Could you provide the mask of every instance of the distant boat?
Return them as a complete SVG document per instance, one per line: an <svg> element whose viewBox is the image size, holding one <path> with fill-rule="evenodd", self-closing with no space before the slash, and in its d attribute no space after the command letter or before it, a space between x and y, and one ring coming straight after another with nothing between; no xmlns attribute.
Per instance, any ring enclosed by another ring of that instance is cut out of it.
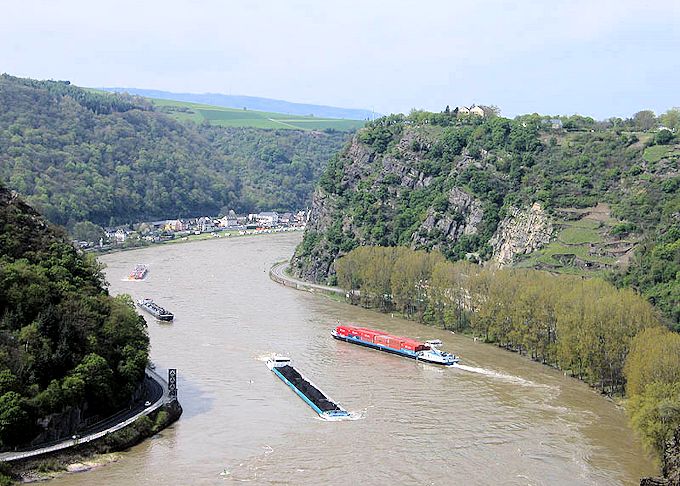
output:
<svg viewBox="0 0 680 486"><path fill-rule="evenodd" d="M163 321L171 321L175 318L173 314L162 307L158 305L152 300L147 298L148 299L143 299L136 302L138 307L154 316L157 319Z"/></svg>
<svg viewBox="0 0 680 486"><path fill-rule="evenodd" d="M408 338L391 335L381 331L360 327L339 325L330 333L336 339L406 357L420 361L447 366L453 365L459 362L459 357L438 349L443 343L439 340L421 342Z"/></svg>
<svg viewBox="0 0 680 486"><path fill-rule="evenodd" d="M129 279L132 280L142 280L147 276L148 272L148 266L144 264L137 264L131 273L130 272Z"/></svg>

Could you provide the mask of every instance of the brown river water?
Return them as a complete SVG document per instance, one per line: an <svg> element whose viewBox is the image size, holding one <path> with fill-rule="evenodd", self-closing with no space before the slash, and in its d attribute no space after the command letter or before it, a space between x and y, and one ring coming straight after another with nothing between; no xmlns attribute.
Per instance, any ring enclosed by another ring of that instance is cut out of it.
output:
<svg viewBox="0 0 680 486"><path fill-rule="evenodd" d="M102 256L112 294L127 293L136 299L150 297L176 314L173 324L161 324L146 315L152 347L150 356L162 373L169 367L178 368L178 395L185 414L173 426L122 455L118 461L87 472L62 476L51 484L142 485L215 485L237 483L311 485L329 484L510 485L638 485L640 476L657 472L629 427L623 410L582 383L509 352L457 335L278 285L267 277L271 264L289 257L302 235L284 234L204 241L187 244L159 246ZM439 338L445 349L461 356L465 369L443 368L333 340L329 333L338 320L420 339ZM263 357L274 352L289 354L297 368L346 409L356 413L358 420L335 422L323 421L264 365ZM137 262L150 265L149 276L142 282L123 281Z"/></svg>

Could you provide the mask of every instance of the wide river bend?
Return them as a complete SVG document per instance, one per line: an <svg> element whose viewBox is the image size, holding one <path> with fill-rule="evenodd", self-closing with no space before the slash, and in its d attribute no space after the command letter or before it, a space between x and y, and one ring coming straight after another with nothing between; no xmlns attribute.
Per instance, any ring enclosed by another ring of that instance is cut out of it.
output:
<svg viewBox="0 0 680 486"><path fill-rule="evenodd" d="M539 364L471 339L278 285L267 277L272 263L289 257L302 235L284 234L201 241L189 244L165 245L101 256L112 294L127 293L136 299L150 297L176 314L175 322L163 325L146 316L152 345L151 357L159 369L178 368L178 394L185 413L177 424L124 454L119 461L85 473L67 475L52 482L56 484L139 485L143 484L208 485L235 483L313 485L327 484L512 485L635 485L641 476L657 472L630 429L622 409L579 382ZM337 322L356 323L415 338L439 338L446 349L460 355L467 369L444 369L333 340L328 333ZM266 368L262 357L274 352L289 354L298 368L341 405L361 416L357 421L325 422ZM150 264L148 279L138 283L123 280L136 263Z"/></svg>

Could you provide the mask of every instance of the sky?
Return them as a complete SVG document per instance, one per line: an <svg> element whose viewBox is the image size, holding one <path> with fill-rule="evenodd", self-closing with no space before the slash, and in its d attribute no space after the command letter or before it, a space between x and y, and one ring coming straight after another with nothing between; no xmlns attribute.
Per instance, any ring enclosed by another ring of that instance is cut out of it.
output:
<svg viewBox="0 0 680 486"><path fill-rule="evenodd" d="M440 111L447 105L489 104L498 106L505 117L537 112L543 114L580 114L602 119L614 116L627 117L644 108L660 113L680 103L680 0L633 1L623 0L489 0L449 1L215 0L0 0L0 72L22 77L68 80L82 87L133 87L179 92L250 95L300 102L373 110L380 113L407 112L413 108Z"/></svg>

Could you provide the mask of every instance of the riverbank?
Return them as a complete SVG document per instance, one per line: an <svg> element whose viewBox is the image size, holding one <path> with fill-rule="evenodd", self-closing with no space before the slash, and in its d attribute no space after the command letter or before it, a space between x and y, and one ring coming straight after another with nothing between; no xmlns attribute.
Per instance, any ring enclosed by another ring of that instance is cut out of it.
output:
<svg viewBox="0 0 680 486"><path fill-rule="evenodd" d="M480 341L488 344L496 344L496 347L518 354L523 357L531 358L532 361L561 372L579 381L587 384L594 390L599 390L609 401L613 401L613 397L622 397L622 388L617 388L613 387L606 391L602 381L593 381L589 382L573 373L570 369L563 369L555 364L540 358L539 354L522 353L522 348L498 342L494 342L484 338L483 333ZM296 278L289 275L285 271L280 269L286 267L286 263L279 263L272 268L272 272L278 278L271 278L281 284L280 280L284 280L283 284L297 289L310 291L309 286L313 289L316 285ZM350 298L350 293L338 287L334 287L335 294L343 293L347 296L346 301L354 305L358 305L358 299ZM668 476L669 474L666 470L666 464L675 464L679 461L671 455L671 458L667 457L662 458L664 466L664 475ZM409 320L415 321L412 315L408 315L401 313L395 313L400 317ZM468 335L462 332L463 336L470 337L477 341L478 338ZM487 319L494 319L493 314L487 316ZM676 473L674 469L670 474L671 477ZM376 311L380 309L372 307L367 307ZM382 309L382 313L391 314ZM661 484L676 484L674 483L658 483ZM436 289L429 288L434 293ZM417 322L423 324L422 319ZM392 318L396 314L392 313ZM618 405L621 400L617 400Z"/></svg>
<svg viewBox="0 0 680 486"><path fill-rule="evenodd" d="M312 283L301 280L291 276L289 272L289 262L284 260L273 265L269 271L269 275L272 280L282 285L308 292L315 293L320 293L329 296L336 296L340 295L344 297L346 295L346 291L338 287L326 286Z"/></svg>
<svg viewBox="0 0 680 486"><path fill-rule="evenodd" d="M127 246L123 245L101 249L96 247L87 249L84 251L97 255L104 255L153 247L167 245L172 245L202 241L212 240L218 238L224 238L231 239L258 236L300 232L304 231L304 228L296 228L286 230L233 230L218 232L206 233L202 233L198 235L192 234L178 238L153 242L139 240L139 244Z"/></svg>
<svg viewBox="0 0 680 486"><path fill-rule="evenodd" d="M117 461L121 456L117 453L128 449L157 434L171 425L178 420L182 413L182 407L176 400L162 406L150 414L140 417L125 428L109 434L97 440L66 449L32 458L22 459L3 464L0 473L0 485L11 484L15 482L27 483L52 479L70 473L87 471Z"/></svg>

